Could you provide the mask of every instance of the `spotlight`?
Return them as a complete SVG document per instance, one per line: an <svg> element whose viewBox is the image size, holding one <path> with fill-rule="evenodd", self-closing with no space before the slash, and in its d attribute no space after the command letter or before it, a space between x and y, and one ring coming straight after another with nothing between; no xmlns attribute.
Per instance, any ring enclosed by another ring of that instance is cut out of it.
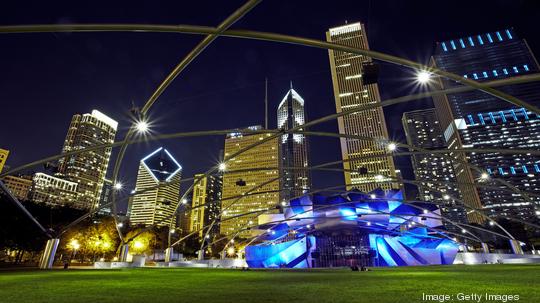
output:
<svg viewBox="0 0 540 303"><path fill-rule="evenodd" d="M489 221L489 225L492 226L494 225L494 222L493 221Z"/></svg>
<svg viewBox="0 0 540 303"><path fill-rule="evenodd" d="M489 178L489 174L488 174L485 172L483 172L480 177L481 180L488 180Z"/></svg>
<svg viewBox="0 0 540 303"><path fill-rule="evenodd" d="M175 229L171 229L170 232L172 234L176 233L175 232Z"/></svg>
<svg viewBox="0 0 540 303"><path fill-rule="evenodd" d="M227 167L227 166L226 164L222 162L223 163L219 163L218 167L219 171L225 171Z"/></svg>
<svg viewBox="0 0 540 303"><path fill-rule="evenodd" d="M397 149L397 145L394 143L389 143L387 146L388 150L391 151L395 151Z"/></svg>
<svg viewBox="0 0 540 303"><path fill-rule="evenodd" d="M376 195L375 194L371 194L370 197L371 199L375 199L376 197Z"/></svg>
<svg viewBox="0 0 540 303"><path fill-rule="evenodd" d="M431 77L431 73L430 73L426 71L420 71L417 73L417 77L416 79L419 83L424 84L428 83L430 81Z"/></svg>
<svg viewBox="0 0 540 303"><path fill-rule="evenodd" d="M121 190L123 188L123 184L120 182L118 182L114 185L114 189L117 190Z"/></svg>
<svg viewBox="0 0 540 303"><path fill-rule="evenodd" d="M183 198L181 201L182 204L186 204L188 202L186 198Z"/></svg>
<svg viewBox="0 0 540 303"><path fill-rule="evenodd" d="M443 194L443 199L445 200L449 200L450 198L450 196L445 194L444 196Z"/></svg>
<svg viewBox="0 0 540 303"><path fill-rule="evenodd" d="M423 212L424 214L428 214L429 211L426 209L424 209Z"/></svg>
<svg viewBox="0 0 540 303"><path fill-rule="evenodd" d="M467 231L468 230L462 229L462 233L466 233Z"/></svg>

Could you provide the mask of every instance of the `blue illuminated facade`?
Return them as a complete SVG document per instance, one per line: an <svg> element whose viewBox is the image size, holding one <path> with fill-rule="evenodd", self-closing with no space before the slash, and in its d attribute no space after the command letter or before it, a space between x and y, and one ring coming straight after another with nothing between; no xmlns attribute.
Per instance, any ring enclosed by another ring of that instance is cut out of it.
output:
<svg viewBox="0 0 540 303"><path fill-rule="evenodd" d="M469 148L529 149L536 150L540 149L540 116L523 108L518 108L488 112L477 113L473 115L467 115L460 132L464 147ZM469 161L473 164L485 168L486 172L492 176L503 179L521 190L540 194L540 157L528 154L520 154L506 155L497 153L470 154ZM505 188L499 184L492 184L495 188L483 188L479 190L484 206L491 215L502 215L515 217L528 220L535 220L537 216L535 205L526 201L518 194L496 188ZM540 197L531 195L536 204L540 204Z"/></svg>
<svg viewBox="0 0 540 303"><path fill-rule="evenodd" d="M492 148L515 149L520 148L539 149L538 116L505 101L480 91L474 91L434 97L434 102L449 149L476 148ZM482 82L497 80L540 72L540 67L526 41L518 36L513 29L504 29L497 31L454 39L438 43L432 64L443 70L454 73L475 81ZM535 165L540 165L540 157L528 155L514 155L498 153L483 154L455 153L459 160L453 163L457 181L462 184L476 183L481 174L458 163L468 161L497 178L501 177L517 188L535 193L540 193ZM460 185L460 190L466 205L475 208L486 208L491 216L513 216L524 220L537 219L540 200L533 204L525 200L521 195L496 189L500 184L487 184L493 188L487 190ZM500 91L536 106L540 106L540 82L531 82L497 87ZM441 79L438 83L442 89L460 86L458 82ZM470 212L468 222L483 224L483 219Z"/></svg>
<svg viewBox="0 0 540 303"><path fill-rule="evenodd" d="M428 203L417 203L410 205L401 203L402 195L400 191L385 192L377 190L367 194L356 191L351 191L336 196L308 195L290 201L290 206L286 207L283 214L277 214L267 218L265 222L259 222L261 230L260 243L245 247L246 261L251 268L296 268L356 266L392 266L452 264L459 246L444 233L440 212L436 205Z"/></svg>

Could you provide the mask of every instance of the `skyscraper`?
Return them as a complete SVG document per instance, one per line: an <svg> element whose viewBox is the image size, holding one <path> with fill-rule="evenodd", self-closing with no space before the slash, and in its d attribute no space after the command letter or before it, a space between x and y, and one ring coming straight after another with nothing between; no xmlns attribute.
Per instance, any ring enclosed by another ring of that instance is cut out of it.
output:
<svg viewBox="0 0 540 303"><path fill-rule="evenodd" d="M388 183L375 183L379 181L385 181L396 177L393 158L387 155L386 144L382 143L346 138L340 138L342 157L344 161L345 179L348 189L357 188L363 191L370 191L378 187L384 189L397 188L398 184ZM364 71L373 67L371 58L365 56L338 51L329 50L329 55L337 113L364 105L381 102L378 86L374 81L366 81ZM388 134L382 108L378 107L338 118L339 133L350 135L360 135L388 141ZM326 35L327 41L361 49L369 49L365 28L360 22L329 29ZM362 159L354 159L363 156L376 156L381 154L381 157ZM380 175L385 178L379 179L375 175Z"/></svg>
<svg viewBox="0 0 540 303"><path fill-rule="evenodd" d="M479 91L465 92L434 97L434 101L448 147L452 149L480 146L487 148L534 148L537 143L530 141L535 135L537 117L509 103ZM536 73L540 70L538 64L525 40L518 37L512 29L468 36L438 43L431 63L441 69L481 82L517 76L532 73ZM503 203L507 206L491 208L492 212L499 209L517 208L516 215L534 209L533 205L514 193L508 201L503 202L502 196L509 195L501 191L496 194L481 193L469 184L479 181L480 173L467 167L462 163L473 163L486 172L492 171L492 175L506 180L518 188L529 191L538 191L537 184L538 175L526 169L519 169L524 165L529 168L540 162L538 157L494 153L477 156L455 152L454 169L465 204L478 209ZM506 93L538 106L540 102L540 84L532 82L496 88ZM457 83L444 79L438 79L437 85L443 88L455 87ZM469 216L469 222L480 223L484 220L473 211ZM515 174L511 173L514 166Z"/></svg>
<svg viewBox="0 0 540 303"><path fill-rule="evenodd" d="M288 201L293 198L301 195L310 190L311 184L309 167L308 148L307 137L302 134L286 134L281 137L280 147L281 167L280 171L282 178L282 184L281 201ZM306 123L305 117L304 100L293 88L291 82L291 87L280 103L277 110L277 125L278 129L288 130ZM300 168L298 169L285 169L291 167Z"/></svg>
<svg viewBox="0 0 540 303"><path fill-rule="evenodd" d="M420 154L411 156L415 176L418 181L422 183L418 185L420 200L432 202L439 204L442 212L446 217L455 222L460 223L468 223L466 216L467 211L463 207L461 202L457 201L462 199L461 194L456 186L456 180L451 160L438 154ZM434 150L447 148L446 142L435 109L431 109L412 111L403 113L402 123L406 134L407 144L429 150ZM449 230L458 233L462 232L460 228L448 222L444 222L445 227Z"/></svg>
<svg viewBox="0 0 540 303"><path fill-rule="evenodd" d="M57 176L68 181L77 183L78 196L73 206L82 209L94 209L99 205L99 201L111 154L112 147L85 152L60 159ZM113 143L116 134L118 123L114 120L100 112L94 109L91 114L77 114L73 116L64 144L62 151L64 153L101 145Z"/></svg>
<svg viewBox="0 0 540 303"><path fill-rule="evenodd" d="M226 170L223 177L222 206L223 211L220 234L233 235L237 230L247 227L249 221L257 222L257 211L270 210L266 213L275 213L279 211L275 208L279 202L280 179L278 170L279 160L279 140L275 138L250 149L226 162ZM267 134L250 134L246 135L234 133L227 136L225 140L225 158L271 135ZM250 231L243 231L240 236L252 235ZM261 130L261 125L249 128L255 130ZM237 171L239 170L251 170L249 171Z"/></svg>
<svg viewBox="0 0 540 303"><path fill-rule="evenodd" d="M1 149L0 147L0 173L1 173L7 160L7 158L9 154L9 150Z"/></svg>
<svg viewBox="0 0 540 303"><path fill-rule="evenodd" d="M205 178L203 174L195 174L195 185L193 189L192 206L189 231L192 232L199 231L199 237L203 237L207 230L202 229L207 225L208 225L218 217L221 210L222 174L206 176ZM215 236L219 234L220 224L217 221L209 232L210 239L214 239ZM198 178L202 178L198 181L197 183Z"/></svg>
<svg viewBox="0 0 540 303"><path fill-rule="evenodd" d="M522 108L517 110L513 109L490 112L478 113L474 116L470 115L470 119L461 120L459 132L465 148L475 148L486 149L490 148L511 149L525 149L538 150L540 146L540 116ZM540 157L527 154L518 154L512 155L496 153L470 153L469 162L486 170L489 175L502 179L522 190L538 194L529 196L540 206ZM495 217L501 215L530 221L540 216L535 205L527 202L513 191L509 191L505 185L494 183L487 187L478 189L486 213Z"/></svg>
<svg viewBox="0 0 540 303"><path fill-rule="evenodd" d="M174 212L179 203L181 171L182 167L166 149L160 147L145 157L140 161L135 190L136 192L145 191L144 193L140 193L133 196L130 213L130 222L134 225L149 225L168 226L171 222L171 217L173 222L172 226L175 226Z"/></svg>

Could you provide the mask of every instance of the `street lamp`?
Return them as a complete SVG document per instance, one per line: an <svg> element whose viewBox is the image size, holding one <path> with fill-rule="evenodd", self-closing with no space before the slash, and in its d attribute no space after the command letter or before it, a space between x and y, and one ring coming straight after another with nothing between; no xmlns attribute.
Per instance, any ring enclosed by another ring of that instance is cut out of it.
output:
<svg viewBox="0 0 540 303"><path fill-rule="evenodd" d="M223 163L219 163L218 167L219 171L223 171L222 172L226 170L227 166L226 164L222 162Z"/></svg>
<svg viewBox="0 0 540 303"><path fill-rule="evenodd" d="M114 189L117 190L121 190L123 188L123 184L121 182L117 182L116 184L115 182Z"/></svg>
<svg viewBox="0 0 540 303"><path fill-rule="evenodd" d="M148 122L144 120L141 120L136 122L135 127L138 133L144 134L145 133L149 131L149 126Z"/></svg>
<svg viewBox="0 0 540 303"><path fill-rule="evenodd" d="M394 143L389 143L387 146L388 150L391 151L395 151L397 149L397 145Z"/></svg>
<svg viewBox="0 0 540 303"><path fill-rule="evenodd" d="M431 73L428 72L424 70L425 71L419 71L416 76L416 80L421 84L427 84L431 79Z"/></svg>
<svg viewBox="0 0 540 303"><path fill-rule="evenodd" d="M483 172L480 177L481 180L488 180L489 178L489 174L485 172Z"/></svg>

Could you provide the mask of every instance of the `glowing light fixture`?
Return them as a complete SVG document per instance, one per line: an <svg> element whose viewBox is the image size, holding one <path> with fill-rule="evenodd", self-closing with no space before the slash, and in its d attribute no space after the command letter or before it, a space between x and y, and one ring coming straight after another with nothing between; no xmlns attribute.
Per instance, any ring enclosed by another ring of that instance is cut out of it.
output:
<svg viewBox="0 0 540 303"><path fill-rule="evenodd" d="M218 166L219 171L225 171L227 167L228 166L224 163L220 163Z"/></svg>
<svg viewBox="0 0 540 303"><path fill-rule="evenodd" d="M431 73L430 73L426 71L419 71L416 76L417 83L418 82L422 84L426 84L430 81L431 77Z"/></svg>
<svg viewBox="0 0 540 303"><path fill-rule="evenodd" d="M120 182L118 182L114 185L114 189L117 190L121 190L123 188L123 184Z"/></svg>
<svg viewBox="0 0 540 303"><path fill-rule="evenodd" d="M384 176L380 175L376 175L375 178L375 180L380 181L382 181L384 178Z"/></svg>
<svg viewBox="0 0 540 303"><path fill-rule="evenodd" d="M134 248L139 249L140 249L145 246L144 245L143 243L139 241L135 241L134 244Z"/></svg>
<svg viewBox="0 0 540 303"><path fill-rule="evenodd" d="M147 121L141 120L137 122L136 121L135 127L137 131L137 132L141 133L145 133L149 131L149 125Z"/></svg>
<svg viewBox="0 0 540 303"><path fill-rule="evenodd" d="M391 151L395 151L397 149L397 145L394 143L389 143L387 146L388 150Z"/></svg>
<svg viewBox="0 0 540 303"><path fill-rule="evenodd" d="M186 204L188 202L186 198L183 198L181 201L182 204Z"/></svg>
<svg viewBox="0 0 540 303"><path fill-rule="evenodd" d="M483 172L480 177L481 180L485 180L489 179L489 174L488 174L485 172Z"/></svg>
<svg viewBox="0 0 540 303"><path fill-rule="evenodd" d="M375 194L371 194L370 197L371 199L375 199L376 197L376 195Z"/></svg>
<svg viewBox="0 0 540 303"><path fill-rule="evenodd" d="M446 194L444 195L443 196L444 201L445 200L449 200L450 198L450 196Z"/></svg>

